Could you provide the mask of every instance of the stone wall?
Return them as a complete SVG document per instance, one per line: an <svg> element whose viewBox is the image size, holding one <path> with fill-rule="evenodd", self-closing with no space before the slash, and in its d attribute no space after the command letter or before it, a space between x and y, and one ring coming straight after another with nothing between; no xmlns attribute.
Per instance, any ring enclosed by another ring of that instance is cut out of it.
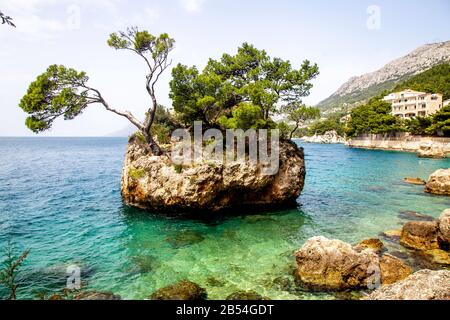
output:
<svg viewBox="0 0 450 320"><path fill-rule="evenodd" d="M410 152L418 152L422 149L427 148L441 151L445 154L450 155L450 138L446 137L429 137L417 136L406 133L397 133L393 134L375 134L361 135L347 140L346 145L350 147L371 149L392 150Z"/></svg>

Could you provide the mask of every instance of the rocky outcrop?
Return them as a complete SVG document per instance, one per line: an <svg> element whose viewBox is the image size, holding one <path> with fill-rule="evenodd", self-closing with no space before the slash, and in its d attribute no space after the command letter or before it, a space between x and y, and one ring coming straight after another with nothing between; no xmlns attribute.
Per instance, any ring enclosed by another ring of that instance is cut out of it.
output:
<svg viewBox="0 0 450 320"><path fill-rule="evenodd" d="M425 185L426 183L425 181L419 178L411 178L407 177L409 178L405 178L402 180L406 183L416 185Z"/></svg>
<svg viewBox="0 0 450 320"><path fill-rule="evenodd" d="M206 290L202 288L198 285L190 281L184 280L177 283L160 289L154 293L149 297L149 300L173 300L180 301L187 300L185 301L202 300L206 300L207 296Z"/></svg>
<svg viewBox="0 0 450 320"><path fill-rule="evenodd" d="M438 223L435 221L432 222L420 221L407 222L403 227L401 236L400 243L404 246L411 249L422 250L426 250L439 249L438 238Z"/></svg>
<svg viewBox="0 0 450 320"><path fill-rule="evenodd" d="M329 131L325 133L322 135L306 136L301 138L301 140L307 143L331 144L345 144L346 141L344 137L339 136L337 132L333 130L334 131Z"/></svg>
<svg viewBox="0 0 450 320"><path fill-rule="evenodd" d="M425 142L421 144L420 143L417 153L418 157L423 158L433 158L437 159L444 158L446 155L443 148L430 142Z"/></svg>
<svg viewBox="0 0 450 320"><path fill-rule="evenodd" d="M122 176L122 195L124 200L128 205L150 210L185 212L212 212L230 209L237 207L267 208L271 206L282 206L295 203L304 186L305 170L303 149L298 147L295 143L281 140L279 150L279 171L274 175L268 175L263 172L262 164L253 164L248 162L199 161L191 165L181 166L174 165L169 157L165 155L159 157L151 155L138 139L131 137L128 146Z"/></svg>
<svg viewBox="0 0 450 320"><path fill-rule="evenodd" d="M400 243L407 248L416 250L415 254L420 257L424 258L431 263L438 265L450 265L449 246L450 243L449 232L450 210L445 210L440 216L439 220L431 221L414 221L406 223L403 227L400 240Z"/></svg>
<svg viewBox="0 0 450 320"><path fill-rule="evenodd" d="M368 300L450 300L450 271L444 270L437 271L425 270L421 270L403 280L390 285L382 286L363 299Z"/></svg>
<svg viewBox="0 0 450 320"><path fill-rule="evenodd" d="M361 245L354 247L349 244L339 240L330 240L324 237L315 237L308 240L299 251L295 253L297 265L297 276L300 283L306 286L317 289L338 290L365 288L378 282L381 284L386 283L391 283L403 279L413 271L401 262L398 258L390 255L385 255L379 256L380 249L378 244L373 248L362 248Z"/></svg>
<svg viewBox="0 0 450 320"><path fill-rule="evenodd" d="M438 195L445 195L450 196L450 169L440 169L435 172L430 176L428 180L425 188L425 192Z"/></svg>
<svg viewBox="0 0 450 320"><path fill-rule="evenodd" d="M420 150L423 157L427 152L431 158L432 153L434 158L442 158L450 154L450 138L446 137L434 137L416 136L409 133L394 133L390 134L366 134L351 138L346 141L346 145L353 148L385 150L391 150L407 152L412 152L418 154Z"/></svg>

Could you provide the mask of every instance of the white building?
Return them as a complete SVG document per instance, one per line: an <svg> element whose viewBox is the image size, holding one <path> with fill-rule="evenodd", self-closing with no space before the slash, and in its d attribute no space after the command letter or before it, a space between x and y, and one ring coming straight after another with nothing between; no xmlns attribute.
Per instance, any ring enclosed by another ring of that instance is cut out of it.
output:
<svg viewBox="0 0 450 320"><path fill-rule="evenodd" d="M415 91L408 89L403 91L392 93L384 98L384 101L391 103L393 115L403 118L413 118L419 116L423 117L432 115L439 111L443 106L443 96L440 94L433 94Z"/></svg>

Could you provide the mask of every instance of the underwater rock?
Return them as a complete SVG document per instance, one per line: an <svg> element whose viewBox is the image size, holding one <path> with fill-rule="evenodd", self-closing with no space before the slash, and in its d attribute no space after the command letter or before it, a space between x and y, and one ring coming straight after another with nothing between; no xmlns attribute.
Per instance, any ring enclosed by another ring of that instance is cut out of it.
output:
<svg viewBox="0 0 450 320"><path fill-rule="evenodd" d="M432 222L425 222L415 221L406 223L403 227L401 236L400 243L404 246L411 249L422 250L426 250L439 249L438 238L438 224L436 221Z"/></svg>
<svg viewBox="0 0 450 320"><path fill-rule="evenodd" d="M214 287L221 287L225 286L225 282L222 281L213 277L208 277L206 281L209 286Z"/></svg>
<svg viewBox="0 0 450 320"><path fill-rule="evenodd" d="M158 290L149 297L149 300L175 300L179 301L186 300L207 300L207 294L206 290L201 287L197 284L187 280L184 280L169 286L162 288Z"/></svg>
<svg viewBox="0 0 450 320"><path fill-rule="evenodd" d="M180 248L189 246L202 242L205 238L203 235L197 232L193 231L183 231L176 234L177 235L167 236L166 240L173 248L178 249Z"/></svg>
<svg viewBox="0 0 450 320"><path fill-rule="evenodd" d="M141 255L137 256L133 256L131 259L132 263L134 264L133 269L138 269L136 270L140 273L149 273L153 271L158 268L160 264L156 257L149 255Z"/></svg>
<svg viewBox="0 0 450 320"><path fill-rule="evenodd" d="M75 296L73 300L121 300L121 297L112 293L108 292L86 291L88 292L83 292Z"/></svg>
<svg viewBox="0 0 450 320"><path fill-rule="evenodd" d="M401 219L415 221L433 221L435 220L434 217L427 215L419 213L412 211L403 211L398 214L398 217Z"/></svg>
<svg viewBox="0 0 450 320"><path fill-rule="evenodd" d="M261 300L270 300L267 298L265 298L253 291L239 291L229 295L226 299L227 300L243 301L248 300L256 301Z"/></svg>
<svg viewBox="0 0 450 320"><path fill-rule="evenodd" d="M366 249L370 249L377 253L381 253L384 249L384 245L382 241L378 239L374 238L370 238L362 241L355 247L356 250L361 251Z"/></svg>
<svg viewBox="0 0 450 320"><path fill-rule="evenodd" d="M279 169L277 173L271 176L263 173L263 164L253 164L249 161L225 163L217 161L213 163L207 162L199 162L192 165L177 169L168 156L152 156L136 137L131 137L127 148L126 157L122 173L122 184L121 189L124 202L131 206L149 210L176 212L202 212L209 214L219 211L246 207L266 209L270 207L276 207L289 205L296 206L296 200L303 189L305 176L304 150L291 141L280 141L279 151Z"/></svg>
<svg viewBox="0 0 450 320"><path fill-rule="evenodd" d="M450 169L440 169L442 170L438 170L431 175L426 183L425 192L438 195L445 195L450 196Z"/></svg>
<svg viewBox="0 0 450 320"><path fill-rule="evenodd" d="M421 270L411 275L405 279L390 285L382 286L363 299L367 300L450 300L450 271L444 270L437 271L425 270Z"/></svg>
<svg viewBox="0 0 450 320"><path fill-rule="evenodd" d="M406 183L416 185L425 185L426 183L427 182L422 179L418 178L412 178L408 177L403 179L403 181Z"/></svg>
<svg viewBox="0 0 450 320"><path fill-rule="evenodd" d="M276 277L272 282L273 287L277 289L278 290L290 292L295 286L295 282L289 277Z"/></svg>

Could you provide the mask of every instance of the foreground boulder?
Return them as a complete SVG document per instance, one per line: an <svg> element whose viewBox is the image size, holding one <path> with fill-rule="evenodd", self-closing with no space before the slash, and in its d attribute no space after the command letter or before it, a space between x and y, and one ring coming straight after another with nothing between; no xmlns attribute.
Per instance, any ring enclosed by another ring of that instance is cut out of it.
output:
<svg viewBox="0 0 450 320"><path fill-rule="evenodd" d="M406 223L403 227L401 236L400 243L404 246L411 249L422 250L430 250L439 248L438 237L438 223L435 221L432 222L416 221Z"/></svg>
<svg viewBox="0 0 450 320"><path fill-rule="evenodd" d="M193 211L217 211L229 209L236 207L258 207L281 206L295 203L304 186L305 170L303 149L298 147L295 143L281 140L279 150L280 157L278 174L270 176L262 173L262 165L248 162L234 162L206 161L183 167L174 165L168 155L158 156L152 156L138 138L131 137L128 146L122 176L122 195L124 200L128 205L150 210L184 212Z"/></svg>
<svg viewBox="0 0 450 320"><path fill-rule="evenodd" d="M201 287L195 283L190 281L184 280L177 283L160 289L154 293L149 297L149 300L174 300L178 301L189 300L206 300L207 296L206 290Z"/></svg>
<svg viewBox="0 0 450 320"><path fill-rule="evenodd" d="M301 284L317 289L334 290L340 290L366 288L372 284L381 283L391 283L403 279L412 273L412 269L405 265L396 257L389 255L383 255L380 257L377 253L381 252L382 248L376 241L367 241L366 246L369 242L370 247L362 247L361 244L355 247L349 244L339 240L330 240L324 237L315 237L308 240L300 250L295 253L297 264L297 275Z"/></svg>
<svg viewBox="0 0 450 320"><path fill-rule="evenodd" d="M402 230L400 241L402 245L410 249L414 249L416 254L437 265L450 265L449 247L450 241L449 233L450 215L450 210L445 210L440 216L439 220L431 221L413 221L405 224Z"/></svg>
<svg viewBox="0 0 450 320"><path fill-rule="evenodd" d="M450 169L440 169L433 173L429 178L426 184L425 188L425 192L438 195L445 195L450 196Z"/></svg>
<svg viewBox="0 0 450 320"><path fill-rule="evenodd" d="M444 270L436 271L426 270L422 270L417 272L405 279L394 284L383 286L379 288L363 299L368 300L450 300L450 271Z"/></svg>

